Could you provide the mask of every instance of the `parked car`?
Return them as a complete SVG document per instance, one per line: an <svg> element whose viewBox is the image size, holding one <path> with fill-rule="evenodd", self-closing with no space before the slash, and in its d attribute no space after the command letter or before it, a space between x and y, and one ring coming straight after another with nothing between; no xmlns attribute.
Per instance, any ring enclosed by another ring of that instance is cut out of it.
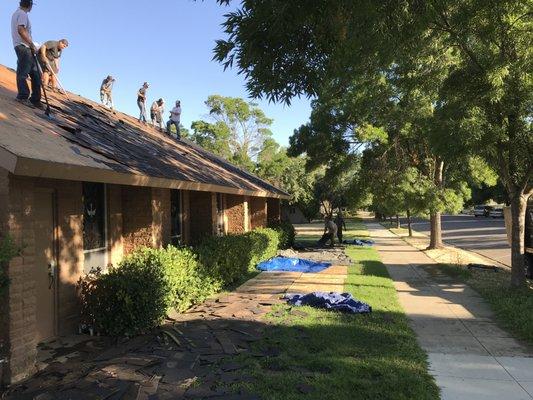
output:
<svg viewBox="0 0 533 400"><path fill-rule="evenodd" d="M474 216L477 217L481 216L486 217L488 217L490 212L493 208L493 207L486 205L476 205L474 208Z"/></svg>
<svg viewBox="0 0 533 400"><path fill-rule="evenodd" d="M489 216L493 218L503 218L504 216L503 212L503 208L495 208L489 212Z"/></svg>

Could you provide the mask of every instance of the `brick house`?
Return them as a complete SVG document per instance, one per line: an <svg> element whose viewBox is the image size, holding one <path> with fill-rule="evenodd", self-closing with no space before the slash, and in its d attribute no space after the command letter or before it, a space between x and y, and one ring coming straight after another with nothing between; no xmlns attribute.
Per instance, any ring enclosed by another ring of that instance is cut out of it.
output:
<svg viewBox="0 0 533 400"><path fill-rule="evenodd" d="M21 254L4 267L11 282L0 300L0 375L5 383L19 381L34 372L37 343L77 331L79 312L76 287L80 277L94 267L117 264L125 254L142 245L158 247L170 244L193 244L208 235L245 232L280 218L280 200L289 197L284 192L186 140L177 141L123 113L109 111L100 105L70 93L68 99L55 95L50 96L54 119L48 120L41 112L15 102L15 73L0 65L0 236L10 235L22 249Z"/></svg>

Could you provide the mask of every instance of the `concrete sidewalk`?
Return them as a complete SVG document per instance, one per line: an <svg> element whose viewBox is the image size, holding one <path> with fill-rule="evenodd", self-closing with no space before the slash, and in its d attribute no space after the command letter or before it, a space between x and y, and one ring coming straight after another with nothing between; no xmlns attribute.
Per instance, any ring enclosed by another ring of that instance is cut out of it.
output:
<svg viewBox="0 0 533 400"><path fill-rule="evenodd" d="M428 271L436 262L377 223L367 223L368 230L376 243L376 247L394 282L402 305L418 338L420 344L429 356L430 370L441 390L442 400L476 399L491 400L533 400L533 353L532 349L520 343L495 324L492 311L486 302L471 288L435 270Z"/></svg>

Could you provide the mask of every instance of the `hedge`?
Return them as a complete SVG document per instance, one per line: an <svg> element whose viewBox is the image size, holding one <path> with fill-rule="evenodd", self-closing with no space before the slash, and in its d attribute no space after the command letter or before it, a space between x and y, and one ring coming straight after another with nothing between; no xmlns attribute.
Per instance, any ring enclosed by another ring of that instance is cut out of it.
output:
<svg viewBox="0 0 533 400"><path fill-rule="evenodd" d="M253 270L258 263L276 255L282 235L281 230L262 228L243 234L207 238L196 249L169 247L162 249L140 248L124 259L117 268L112 268L105 274L96 271L80 283L81 290L83 323L101 333L114 336L139 334L159 325L172 307L182 312L195 303L201 302L211 295L232 284L248 272Z"/></svg>
<svg viewBox="0 0 533 400"><path fill-rule="evenodd" d="M286 249L290 248L294 245L295 237L295 230L293 226L290 222L286 221L280 222L273 222L269 224L269 228L274 229L278 233L279 239L279 249Z"/></svg>

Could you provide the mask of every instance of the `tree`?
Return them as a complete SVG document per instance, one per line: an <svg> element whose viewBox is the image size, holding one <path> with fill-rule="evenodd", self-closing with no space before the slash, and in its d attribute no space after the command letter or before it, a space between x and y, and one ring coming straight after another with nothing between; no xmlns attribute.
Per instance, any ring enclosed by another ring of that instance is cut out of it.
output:
<svg viewBox="0 0 533 400"><path fill-rule="evenodd" d="M338 0L294 1L288 2L243 0L238 10L228 14L224 25L229 38L217 42L214 57L228 67L234 65L246 76L248 89L254 97L266 96L272 100L289 102L296 95L319 95L324 82L335 80L341 89L345 80L363 75L368 71L385 71L391 68L421 87L436 83L439 97L434 104L440 120L449 122L444 138L449 150L467 151L480 156L497 172L511 202L513 224L512 233L512 286L522 286L525 282L524 255L524 226L526 202L532 193L531 178L533 171L533 139L532 124L533 96L531 31L532 27L532 0L470 0L459 2L452 0L429 0L383 1L361 0L357 2ZM443 170L447 167L435 158L434 179L437 184L444 181Z"/></svg>
<svg viewBox="0 0 533 400"><path fill-rule="evenodd" d="M228 127L223 123L219 122L213 123L215 124L199 120L201 121L193 121L191 125L193 132L191 139L199 145L208 150L226 159L230 159L232 155L229 145L229 141L230 133Z"/></svg>

